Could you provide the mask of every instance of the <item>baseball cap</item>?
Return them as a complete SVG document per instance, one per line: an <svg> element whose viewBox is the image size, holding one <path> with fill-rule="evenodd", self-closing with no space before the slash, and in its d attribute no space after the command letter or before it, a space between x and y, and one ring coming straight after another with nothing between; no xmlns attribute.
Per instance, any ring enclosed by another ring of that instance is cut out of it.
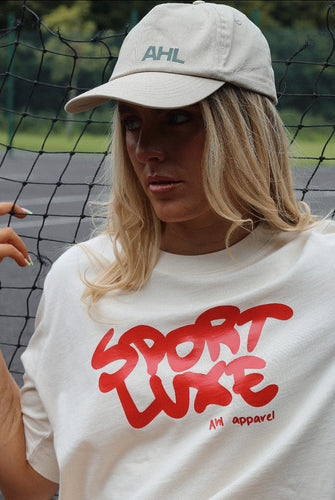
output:
<svg viewBox="0 0 335 500"><path fill-rule="evenodd" d="M155 6L129 33L123 43L112 75L109 81L70 100L65 106L66 112L75 113L88 110L113 99L154 108L176 108L191 105L207 97L226 83L251 90L269 97L276 105L277 99L269 46L260 29L238 10L229 6L197 0L191 4L181 3L166 3Z"/></svg>

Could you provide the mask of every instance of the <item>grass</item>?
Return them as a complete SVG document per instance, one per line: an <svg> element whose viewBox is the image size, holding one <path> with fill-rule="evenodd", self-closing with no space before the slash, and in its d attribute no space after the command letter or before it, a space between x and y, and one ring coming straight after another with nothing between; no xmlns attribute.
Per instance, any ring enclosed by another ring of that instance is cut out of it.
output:
<svg viewBox="0 0 335 500"><path fill-rule="evenodd" d="M333 124L325 124L325 119L322 117L314 116L310 119L307 115L303 121L303 125L299 130L297 127L301 119L300 114L295 111L283 111L280 113L283 121L286 125L290 136L295 139L291 146L291 155L298 158L292 160L293 164L301 166L316 164L317 160L322 156L326 158L323 165L335 166L335 137Z"/></svg>
<svg viewBox="0 0 335 500"><path fill-rule="evenodd" d="M38 151L42 150L46 152L68 152L74 150L79 153L95 153L99 154L107 150L108 144L108 137L86 133L78 140L79 134L68 136L64 134L50 135L43 146L43 144L45 137L45 133L34 133L20 132L15 134L12 146L23 150ZM6 133L0 130L0 147L3 148L2 144L8 144L8 138Z"/></svg>
<svg viewBox="0 0 335 500"><path fill-rule="evenodd" d="M298 135L291 146L290 150L292 158L292 164L299 166L306 166L317 163L320 157L324 157L323 164L325 166L335 166L335 136L332 136L328 143L327 142L331 134L321 134L316 136L311 133L299 131Z"/></svg>
<svg viewBox="0 0 335 500"><path fill-rule="evenodd" d="M332 136L327 145L326 144L329 138L330 134L323 134L319 136L314 136L310 133L300 133L303 131L299 131L298 135L291 146L290 150L292 158L292 164L299 166L307 166L312 164L316 164L320 157L324 157L323 166L335 166L335 136Z"/></svg>

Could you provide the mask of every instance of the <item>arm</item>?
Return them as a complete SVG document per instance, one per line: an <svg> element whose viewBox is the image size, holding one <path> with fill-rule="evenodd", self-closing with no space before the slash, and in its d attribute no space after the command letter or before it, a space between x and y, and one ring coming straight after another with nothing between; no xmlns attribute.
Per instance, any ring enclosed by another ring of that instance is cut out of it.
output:
<svg viewBox="0 0 335 500"><path fill-rule="evenodd" d="M12 377L8 371L4 360L0 351L0 396L1 400L0 411L0 488L7 500L22 500L22 498L29 500L46 500L51 498L58 491L58 485L48 480L36 472L28 463L26 459L26 449L20 402L20 390Z"/></svg>
<svg viewBox="0 0 335 500"><path fill-rule="evenodd" d="M20 390L8 370L0 350L0 488L7 500L24 499L40 500L49 499L58 491L58 485L46 479L37 473L28 463L26 459L26 447L20 401ZM11 228L0 228L0 261L6 257L12 258L21 266L29 265L30 261L27 249L23 242ZM13 215L19 218L24 218L28 212L20 207L9 202L5 203L0 202L0 216L14 211Z"/></svg>

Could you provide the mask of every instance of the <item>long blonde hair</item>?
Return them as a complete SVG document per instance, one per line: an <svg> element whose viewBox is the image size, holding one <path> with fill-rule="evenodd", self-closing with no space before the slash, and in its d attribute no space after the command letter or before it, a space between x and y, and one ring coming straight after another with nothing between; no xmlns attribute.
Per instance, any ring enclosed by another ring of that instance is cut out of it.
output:
<svg viewBox="0 0 335 500"><path fill-rule="evenodd" d="M228 238L234 230L248 222L264 221L272 228L284 231L302 231L311 225L312 220L309 207L304 202L296 203L292 183L291 168L288 151L288 137L277 110L268 98L256 93L230 85L226 85L202 102L203 113L207 131L204 155L204 185L207 197L214 211L232 222Z"/></svg>
<svg viewBox="0 0 335 500"><path fill-rule="evenodd" d="M230 85L226 85L200 103L206 130L206 139L203 157L203 182L210 205L215 212L232 223L226 242L227 247L232 233L239 227L262 220L273 228L284 231L302 231L310 227L313 221L307 204L295 202L292 185L287 136L277 111L268 98L259 94ZM112 148L112 183L107 209L105 225L100 232L109 236L114 246L115 262L106 261L85 247L97 274L93 281L84 277L86 288L83 297L91 307L107 292L117 289L135 290L141 288L149 278L158 259L163 225L154 212L134 172L125 147L124 136L117 107L114 116Z"/></svg>

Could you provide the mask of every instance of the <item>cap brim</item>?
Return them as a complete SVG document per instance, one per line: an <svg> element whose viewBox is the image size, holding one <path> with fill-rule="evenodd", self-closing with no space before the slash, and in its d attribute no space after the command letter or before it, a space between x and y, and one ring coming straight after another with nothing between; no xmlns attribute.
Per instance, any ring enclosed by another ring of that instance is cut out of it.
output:
<svg viewBox="0 0 335 500"><path fill-rule="evenodd" d="M148 72L135 73L116 78L102 85L92 89L70 100L65 106L65 110L70 113L76 113L86 111L113 99L133 103L138 105L156 108L176 108L191 105L207 97L221 87L225 82L189 75L185 75L162 72Z"/></svg>

